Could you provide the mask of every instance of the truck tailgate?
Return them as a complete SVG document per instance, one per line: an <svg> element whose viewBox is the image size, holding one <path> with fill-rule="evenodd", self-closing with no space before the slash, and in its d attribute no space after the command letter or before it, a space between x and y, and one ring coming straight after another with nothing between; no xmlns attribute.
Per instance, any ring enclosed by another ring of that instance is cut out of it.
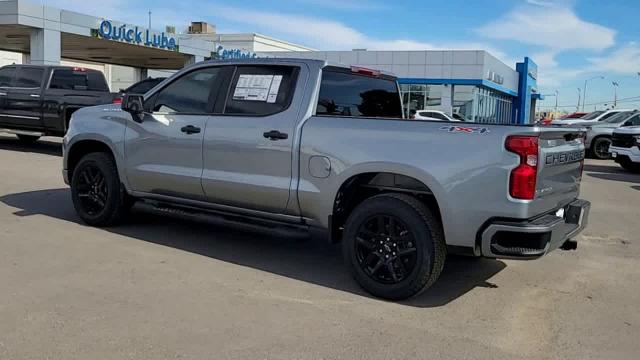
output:
<svg viewBox="0 0 640 360"><path fill-rule="evenodd" d="M585 154L585 148L583 142L583 132L578 129L552 129L544 128L541 133L539 140L539 146L538 175L536 189L536 207L542 210L549 210L564 206L578 197L583 165Z"/></svg>

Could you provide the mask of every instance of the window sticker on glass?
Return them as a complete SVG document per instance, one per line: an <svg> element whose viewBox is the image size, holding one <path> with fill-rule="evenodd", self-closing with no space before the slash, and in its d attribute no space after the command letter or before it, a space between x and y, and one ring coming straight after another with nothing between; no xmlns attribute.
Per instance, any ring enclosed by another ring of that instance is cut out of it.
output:
<svg viewBox="0 0 640 360"><path fill-rule="evenodd" d="M275 97L273 101L268 101L269 96L273 88L274 75L255 75L243 74L239 76L235 90L232 99L237 100L271 102L275 102ZM276 95L279 88L282 76L274 76L279 78L276 90Z"/></svg>
<svg viewBox="0 0 640 360"><path fill-rule="evenodd" d="M275 103L277 99L278 93L283 76L281 75L275 75L272 80L268 95L267 102L270 103Z"/></svg>

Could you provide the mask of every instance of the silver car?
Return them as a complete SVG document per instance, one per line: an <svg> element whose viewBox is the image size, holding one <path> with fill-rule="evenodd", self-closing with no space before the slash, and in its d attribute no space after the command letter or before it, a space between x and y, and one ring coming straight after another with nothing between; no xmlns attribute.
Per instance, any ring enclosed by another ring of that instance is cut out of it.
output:
<svg viewBox="0 0 640 360"><path fill-rule="evenodd" d="M584 127L588 130L585 139L585 147L592 157L599 159L608 159L612 156L609 152L609 148L611 144L611 137L614 130L621 127L640 125L640 111L636 110L621 112L607 119L594 124L592 123L581 123L573 124L572 127Z"/></svg>

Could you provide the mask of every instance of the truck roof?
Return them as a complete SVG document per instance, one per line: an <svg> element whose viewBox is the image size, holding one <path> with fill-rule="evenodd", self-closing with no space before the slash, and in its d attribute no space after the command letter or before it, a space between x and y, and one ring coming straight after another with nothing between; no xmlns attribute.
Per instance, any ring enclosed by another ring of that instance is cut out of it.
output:
<svg viewBox="0 0 640 360"><path fill-rule="evenodd" d="M235 59L230 59L208 60L194 64L194 65L206 63L213 63L217 64L219 63L231 65L269 64L274 64L286 62L304 63L313 67L317 67L321 68L329 66L347 69L352 69L351 65L324 60L305 58L281 57L259 58ZM378 71L382 74L396 78L395 74L372 67L371 69ZM360 68L367 68L364 66L357 66Z"/></svg>

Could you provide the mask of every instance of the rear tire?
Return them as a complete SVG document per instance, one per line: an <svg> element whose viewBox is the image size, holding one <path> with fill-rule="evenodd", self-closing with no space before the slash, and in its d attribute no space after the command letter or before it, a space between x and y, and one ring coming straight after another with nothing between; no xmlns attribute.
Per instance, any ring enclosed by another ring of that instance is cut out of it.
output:
<svg viewBox="0 0 640 360"><path fill-rule="evenodd" d="M611 155L608 150L612 142L610 138L604 137L599 137L594 140L591 145L591 154L595 159L604 160L610 159Z"/></svg>
<svg viewBox="0 0 640 360"><path fill-rule="evenodd" d="M432 285L440 275L446 258L446 248L441 224L428 207L414 197L403 194L390 193L375 196L365 200L351 213L345 225L343 241L343 252L355 279L365 290L377 297L394 300L401 300L417 295Z"/></svg>
<svg viewBox="0 0 640 360"><path fill-rule="evenodd" d="M32 144L39 140L40 136L25 135L21 134L18 134L16 135L19 141L24 144Z"/></svg>
<svg viewBox="0 0 640 360"><path fill-rule="evenodd" d="M111 155L103 152L88 153L80 159L73 172L71 183L71 192L73 204L80 218L88 225L100 227L117 224L124 218L133 204L132 198L124 191L119 178L115 162Z"/></svg>

